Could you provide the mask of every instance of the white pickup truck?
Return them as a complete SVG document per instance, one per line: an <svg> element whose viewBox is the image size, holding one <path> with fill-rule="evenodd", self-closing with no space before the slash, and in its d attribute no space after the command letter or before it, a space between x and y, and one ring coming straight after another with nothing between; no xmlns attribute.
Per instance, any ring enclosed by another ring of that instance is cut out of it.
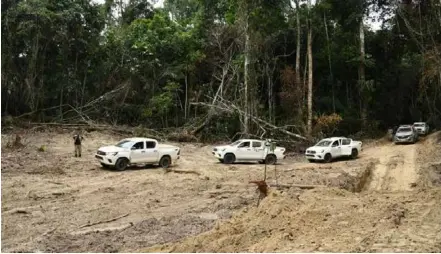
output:
<svg viewBox="0 0 441 254"><path fill-rule="evenodd" d="M416 130L418 134L422 135L426 135L428 134L430 129L429 130L429 125L427 123L423 122L415 122L413 125L413 126Z"/></svg>
<svg viewBox="0 0 441 254"><path fill-rule="evenodd" d="M285 157L284 153L286 148L280 147L276 147L274 142L270 140L242 139L240 139L228 145L218 146L214 147L212 153L219 161L226 164L230 164L235 162L246 161L257 161L260 163L272 164L276 164L278 160L284 159Z"/></svg>
<svg viewBox="0 0 441 254"><path fill-rule="evenodd" d="M122 171L126 169L128 165L138 164L151 165L158 164L164 168L168 168L172 163L172 162L180 158L180 148L175 146L160 144L154 139L135 137L122 140L115 145L100 147L94 157L100 162L103 167L113 167L118 170Z"/></svg>
<svg viewBox="0 0 441 254"><path fill-rule="evenodd" d="M309 162L319 161L330 162L334 159L347 156L355 159L362 150L362 141L355 141L349 138L343 137L332 137L330 138L322 139L315 145L306 149L305 155Z"/></svg>

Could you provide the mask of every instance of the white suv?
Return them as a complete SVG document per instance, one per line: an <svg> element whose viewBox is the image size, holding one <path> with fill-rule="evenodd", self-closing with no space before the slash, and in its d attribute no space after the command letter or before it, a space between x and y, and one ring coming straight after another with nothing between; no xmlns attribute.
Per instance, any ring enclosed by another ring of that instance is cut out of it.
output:
<svg viewBox="0 0 441 254"><path fill-rule="evenodd" d="M128 165L139 164L149 165L158 164L164 168L168 168L175 160L179 159L180 153L180 148L175 146L160 144L154 139L134 137L121 140L120 142L115 145L100 147L94 157L100 162L103 167L113 167L118 170L125 170Z"/></svg>

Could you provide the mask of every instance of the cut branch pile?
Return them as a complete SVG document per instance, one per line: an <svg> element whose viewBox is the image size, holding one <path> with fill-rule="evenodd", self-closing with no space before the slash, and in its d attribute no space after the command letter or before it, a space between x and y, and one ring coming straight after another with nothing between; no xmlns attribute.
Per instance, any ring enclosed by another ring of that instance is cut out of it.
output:
<svg viewBox="0 0 441 254"><path fill-rule="evenodd" d="M260 135L260 139L264 137L268 130L279 131L282 133L292 137L298 139L305 141L309 141L307 138L299 134L293 133L281 127L276 126L264 120L253 115L247 113L237 106L231 102L226 100L217 95L211 104L202 102L195 102L190 104L195 105L199 105L209 107L211 108L211 112L214 109L229 113L237 113L243 116L248 115L249 119L250 119L264 132ZM207 123L206 120L203 125L200 126L192 133L195 134L201 130Z"/></svg>

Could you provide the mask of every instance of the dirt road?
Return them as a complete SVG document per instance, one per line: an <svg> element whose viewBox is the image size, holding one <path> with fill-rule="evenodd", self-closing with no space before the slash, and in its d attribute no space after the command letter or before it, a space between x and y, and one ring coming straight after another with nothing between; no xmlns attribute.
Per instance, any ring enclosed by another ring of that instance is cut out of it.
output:
<svg viewBox="0 0 441 254"><path fill-rule="evenodd" d="M372 148L367 150L368 157L380 159L378 164L377 164L373 172L373 176L368 187L369 190L386 191L407 191L411 190L413 185L415 185L418 179L418 164L416 160L417 149L420 144L414 145L399 145L389 144L381 147Z"/></svg>
<svg viewBox="0 0 441 254"><path fill-rule="evenodd" d="M439 225L441 215L437 165L428 167L426 163L436 163L438 141L434 136L418 144L406 146L385 144L366 149L357 160L339 161L329 164L313 164L291 159L268 169L268 183L324 185L329 187L306 191L295 188L275 190L256 209L257 197L256 188L248 181L263 179L263 166L258 164L223 165L211 156L211 146L196 144L176 144L182 147L182 157L174 169L181 171L166 174L159 168L142 168L119 172L101 169L92 157L99 146L115 142L123 137L114 134L93 132L85 134L84 154L83 158L74 158L70 132L53 130L41 133L23 135L24 147L17 150L5 149L5 145L13 136L2 134L2 252L24 252L129 252L142 250L158 244L168 244L147 249L165 251L261 251L360 250L385 251L394 249L411 250L438 250L441 235ZM48 148L44 151L38 151L43 144Z"/></svg>

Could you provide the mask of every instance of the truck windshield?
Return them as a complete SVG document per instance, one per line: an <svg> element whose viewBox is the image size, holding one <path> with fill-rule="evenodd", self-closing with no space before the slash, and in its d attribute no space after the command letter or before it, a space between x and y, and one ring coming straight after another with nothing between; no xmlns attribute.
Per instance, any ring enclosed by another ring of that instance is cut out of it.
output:
<svg viewBox="0 0 441 254"><path fill-rule="evenodd" d="M331 141L327 140L321 140L320 142L316 144L316 146L325 147L330 145L331 143Z"/></svg>
<svg viewBox="0 0 441 254"><path fill-rule="evenodd" d="M410 127L403 127L405 128L400 128L396 131L399 132L411 132L412 131Z"/></svg>
<svg viewBox="0 0 441 254"><path fill-rule="evenodd" d="M422 123L415 123L414 126L417 127L422 127L425 125Z"/></svg>
<svg viewBox="0 0 441 254"><path fill-rule="evenodd" d="M126 148L131 148L134 142L127 140L123 140L116 144L117 147Z"/></svg>
<svg viewBox="0 0 441 254"><path fill-rule="evenodd" d="M241 140L238 140L230 144L230 146L235 146L239 144L240 142L241 144Z"/></svg>

